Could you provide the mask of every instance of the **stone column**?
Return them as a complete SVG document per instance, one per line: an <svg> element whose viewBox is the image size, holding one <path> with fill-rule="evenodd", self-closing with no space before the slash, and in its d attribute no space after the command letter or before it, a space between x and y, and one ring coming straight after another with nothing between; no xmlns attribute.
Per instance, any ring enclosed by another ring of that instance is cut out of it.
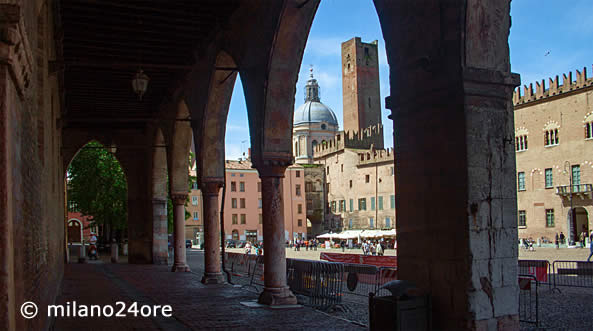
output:
<svg viewBox="0 0 593 331"><path fill-rule="evenodd" d="M153 264L167 264L168 260L168 247L167 224L167 199L153 199L153 244L152 255Z"/></svg>
<svg viewBox="0 0 593 331"><path fill-rule="evenodd" d="M219 210L219 191L223 184L223 178L219 179L211 180L202 183L201 187L203 199L204 217L204 257L205 269L203 277L201 281L205 284L219 284L225 282L221 270L220 241Z"/></svg>
<svg viewBox="0 0 593 331"><path fill-rule="evenodd" d="M270 166L266 165L257 168L259 172L262 184L263 229L264 245L264 290L260 295L258 301L259 303L273 306L297 304L297 299L290 290L287 284L286 274L285 229L283 205L283 196L282 181L287 165L278 165Z"/></svg>
<svg viewBox="0 0 593 331"><path fill-rule="evenodd" d="M187 196L187 193L177 193L170 195L173 203L174 223L174 263L172 269L173 272L189 272L190 269L186 262L185 233L185 204Z"/></svg>

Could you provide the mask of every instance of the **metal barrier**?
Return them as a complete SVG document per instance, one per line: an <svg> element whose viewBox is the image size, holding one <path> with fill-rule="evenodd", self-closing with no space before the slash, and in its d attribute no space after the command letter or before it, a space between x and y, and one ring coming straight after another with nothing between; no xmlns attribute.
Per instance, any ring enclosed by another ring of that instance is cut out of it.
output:
<svg viewBox="0 0 593 331"><path fill-rule="evenodd" d="M287 259L287 281L289 286L294 294L301 295L308 297L310 305L323 309L327 309L337 304L341 303L343 294L342 287L342 279L344 272L344 265L339 263L292 259Z"/></svg>
<svg viewBox="0 0 593 331"><path fill-rule="evenodd" d="M554 275L553 279L554 289L559 286L582 287L586 287L593 288L593 262L579 261L554 261L553 266Z"/></svg>
<svg viewBox="0 0 593 331"><path fill-rule="evenodd" d="M381 287L385 284L389 282L397 279L397 267L383 267L379 268L379 274L377 288L375 295L379 296L384 295L392 295L389 291L385 289L381 289Z"/></svg>
<svg viewBox="0 0 593 331"><path fill-rule="evenodd" d="M250 283L250 285L257 288L258 287L263 287L264 285L264 262L263 255L257 255L255 259L254 263L252 263L253 266L250 272L251 276Z"/></svg>
<svg viewBox="0 0 593 331"><path fill-rule="evenodd" d="M379 282L379 268L373 265L353 264L344 264L344 269L343 280L346 281L346 286L347 292L345 293L363 296L368 299L369 293L374 293L377 291Z"/></svg>
<svg viewBox="0 0 593 331"><path fill-rule="evenodd" d="M552 281L552 272L553 274L552 265L546 260L518 260L518 273L523 274L535 276L539 284L546 283L551 287Z"/></svg>
<svg viewBox="0 0 593 331"><path fill-rule="evenodd" d="M535 276L527 274L519 274L518 281L519 279L519 319L521 322L532 323L539 325L539 303L538 292L539 282Z"/></svg>

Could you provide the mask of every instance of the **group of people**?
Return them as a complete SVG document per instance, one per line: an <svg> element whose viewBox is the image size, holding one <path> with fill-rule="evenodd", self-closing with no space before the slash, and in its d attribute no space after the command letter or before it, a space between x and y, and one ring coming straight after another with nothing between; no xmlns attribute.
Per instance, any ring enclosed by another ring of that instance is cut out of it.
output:
<svg viewBox="0 0 593 331"><path fill-rule="evenodd" d="M251 254L251 250L254 249L257 256L263 255L263 244L262 242L253 244L252 246L251 242L247 241L244 248L245 249L245 253L246 255L250 255Z"/></svg>
<svg viewBox="0 0 593 331"><path fill-rule="evenodd" d="M363 255L373 255L382 256L384 255L384 251L386 247L384 247L384 243L382 241L374 242L370 241L366 241L362 243L362 247Z"/></svg>
<svg viewBox="0 0 593 331"><path fill-rule="evenodd" d="M300 251L300 248L303 247L307 250L317 250L317 247L319 243L316 239L305 240L299 239L295 239L293 244L292 240L289 244L290 247L294 247L295 252L296 251Z"/></svg>

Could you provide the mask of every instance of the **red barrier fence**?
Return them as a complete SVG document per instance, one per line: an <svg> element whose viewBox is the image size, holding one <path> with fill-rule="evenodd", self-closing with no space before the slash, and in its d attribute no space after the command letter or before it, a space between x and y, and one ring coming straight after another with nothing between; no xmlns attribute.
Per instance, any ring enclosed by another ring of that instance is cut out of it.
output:
<svg viewBox="0 0 593 331"><path fill-rule="evenodd" d="M358 264L373 265L379 267L397 267L397 256L378 256L354 254L329 253L325 252L320 252L320 259L333 262L337 262L353 264Z"/></svg>

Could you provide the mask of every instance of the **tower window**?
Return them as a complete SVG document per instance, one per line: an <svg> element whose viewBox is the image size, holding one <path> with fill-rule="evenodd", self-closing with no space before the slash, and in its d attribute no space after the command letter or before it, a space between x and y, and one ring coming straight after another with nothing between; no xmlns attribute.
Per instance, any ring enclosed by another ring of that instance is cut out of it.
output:
<svg viewBox="0 0 593 331"><path fill-rule="evenodd" d="M524 151L528 149L528 142L527 135L516 136L516 151Z"/></svg>
<svg viewBox="0 0 593 331"><path fill-rule="evenodd" d="M585 139L592 139L593 137L593 121L591 122L585 123Z"/></svg>
<svg viewBox="0 0 593 331"><path fill-rule="evenodd" d="M321 124L321 128L322 130L326 130L327 127L326 124Z"/></svg>

